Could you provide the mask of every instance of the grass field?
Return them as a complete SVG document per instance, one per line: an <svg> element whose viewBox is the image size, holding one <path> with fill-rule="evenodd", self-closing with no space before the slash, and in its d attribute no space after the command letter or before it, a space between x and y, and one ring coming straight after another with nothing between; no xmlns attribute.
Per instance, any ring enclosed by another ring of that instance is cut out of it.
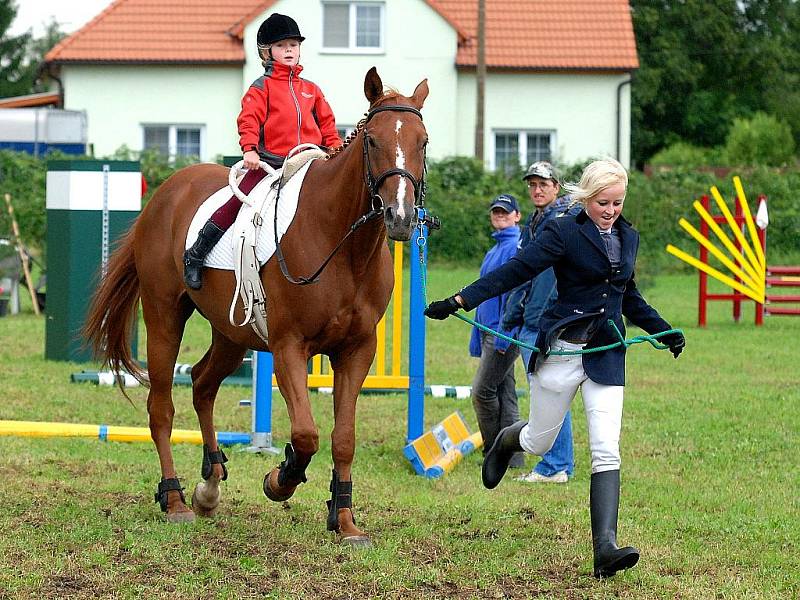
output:
<svg viewBox="0 0 800 600"><path fill-rule="evenodd" d="M127 444L65 439L1 438L0 479L6 509L0 513L0 598L689 598L797 598L800 594L800 389L798 371L800 319L773 316L760 328L753 327L751 302L740 323L732 322L729 305L713 305L706 330L696 328L696 275L668 275L656 277L645 295L674 325L684 328L689 343L679 360L643 344L630 351L622 443L623 469L620 543L637 545L643 554L637 568L601 583L591 577L591 543L588 506L589 468L585 420L579 398L574 405L576 476L566 485L537 487L508 480L491 492L480 486L479 452L473 454L441 481L429 481L415 476L403 456L406 402L403 395L363 396L359 404L357 453L354 468L354 504L358 523L372 535L374 548L356 552L337 544L325 530L325 500L329 497L331 397L311 395L322 439L320 452L309 468L308 481L288 503L271 504L261 492L262 477L278 459L229 450L229 475L218 517L178 526L165 523L152 495L160 476L156 453L150 443ZM43 361L44 319L26 313L0 319L0 379L3 384L0 418L146 426L145 390L132 389L133 407L117 391L88 384L69 384L69 374L87 366ZM467 356L468 327L454 319L429 324L428 382L469 385L476 362ZM236 405L250 390L224 386L216 403L219 430L249 430L250 412ZM430 272L429 298L440 298L472 280L473 269L438 268ZM189 493L199 478L201 449L181 444L174 449L179 473ZM469 400L427 398L427 427L459 408L474 428L475 420ZM202 319L192 318L179 361L191 362L203 355L209 332ZM188 388L175 388L176 428L197 428ZM288 421L282 401L276 396L273 433L280 445L287 439Z"/></svg>

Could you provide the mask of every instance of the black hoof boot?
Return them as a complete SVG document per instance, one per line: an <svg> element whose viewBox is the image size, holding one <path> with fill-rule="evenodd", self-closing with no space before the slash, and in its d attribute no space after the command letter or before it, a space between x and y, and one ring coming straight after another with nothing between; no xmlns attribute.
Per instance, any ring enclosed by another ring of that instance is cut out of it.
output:
<svg viewBox="0 0 800 600"><path fill-rule="evenodd" d="M616 541L620 488L620 470L615 470L591 474L590 499L591 520L594 555L594 577L599 578L612 577L619 571L633 567L639 560L639 551L631 546L619 548Z"/></svg>
<svg viewBox="0 0 800 600"><path fill-rule="evenodd" d="M205 258L224 234L226 230L221 228L211 220L205 223L192 247L185 251L183 259L184 265L184 281L187 286L192 289L199 289L202 285L202 270Z"/></svg>
<svg viewBox="0 0 800 600"><path fill-rule="evenodd" d="M519 421L499 431L497 436L490 450L486 453L482 467L482 483L488 489L493 489L499 484L506 472L515 453L523 450L519 441L519 434L528 421Z"/></svg>

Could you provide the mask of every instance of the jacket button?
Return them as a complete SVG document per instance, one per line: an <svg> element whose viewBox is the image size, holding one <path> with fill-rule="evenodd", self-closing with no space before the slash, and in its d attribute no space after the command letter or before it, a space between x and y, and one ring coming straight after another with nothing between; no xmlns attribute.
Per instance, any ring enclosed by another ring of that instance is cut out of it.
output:
<svg viewBox="0 0 800 600"><path fill-rule="evenodd" d="M608 296L608 294L607 293L603 293L602 296L603 298L607 298Z"/></svg>
<svg viewBox="0 0 800 600"><path fill-rule="evenodd" d="M605 278L604 283L608 284L610 282L608 281L610 280L606 279Z"/></svg>
<svg viewBox="0 0 800 600"><path fill-rule="evenodd" d="M604 307L603 309L602 307L599 312L602 313L606 312L605 311Z"/></svg>

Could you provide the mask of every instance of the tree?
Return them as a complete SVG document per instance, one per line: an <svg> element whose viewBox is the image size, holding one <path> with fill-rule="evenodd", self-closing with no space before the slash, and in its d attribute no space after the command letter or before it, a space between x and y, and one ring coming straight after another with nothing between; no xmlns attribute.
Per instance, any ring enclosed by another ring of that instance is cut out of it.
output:
<svg viewBox="0 0 800 600"><path fill-rule="evenodd" d="M35 74L35 67L30 64L28 51L31 38L30 31L18 36L9 36L8 29L16 16L17 8L13 0L0 0L0 97L6 97L27 94L32 91Z"/></svg>
<svg viewBox="0 0 800 600"><path fill-rule="evenodd" d="M656 151L676 141L684 141L703 147L723 144L734 118L749 118L758 111L772 113L792 127L795 136L800 135L800 78L796 65L800 60L800 6L795 0L631 0L632 14L641 68L635 75L632 90L632 152L635 162L640 165Z"/></svg>

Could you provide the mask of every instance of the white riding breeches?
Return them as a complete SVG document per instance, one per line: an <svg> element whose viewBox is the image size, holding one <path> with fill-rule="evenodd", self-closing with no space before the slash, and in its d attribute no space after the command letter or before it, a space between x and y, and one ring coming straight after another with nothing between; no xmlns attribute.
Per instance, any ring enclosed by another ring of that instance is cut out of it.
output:
<svg viewBox="0 0 800 600"><path fill-rule="evenodd" d="M541 363L531 377L529 423L520 431L520 444L526 452L540 456L550 450L560 430L564 418L577 391L581 387L587 421L593 473L620 469L621 462L619 448L623 402L623 387L598 384L589 379L583 369L581 355L556 355L550 354ZM557 339L551 350L576 350L583 346Z"/></svg>

